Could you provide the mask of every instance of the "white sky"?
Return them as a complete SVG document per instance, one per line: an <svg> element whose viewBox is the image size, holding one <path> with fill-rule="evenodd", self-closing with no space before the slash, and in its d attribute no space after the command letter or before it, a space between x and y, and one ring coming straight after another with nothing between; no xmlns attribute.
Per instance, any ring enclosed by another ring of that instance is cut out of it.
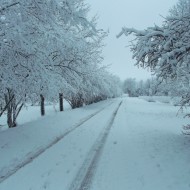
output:
<svg viewBox="0 0 190 190"><path fill-rule="evenodd" d="M105 30L109 30L110 34L106 41L107 46L105 48L103 54L105 59L103 64L111 64L109 71L119 76L122 80L130 77L137 78L137 80L150 78L150 73L144 69L138 68L134 66L135 60L132 59L132 54L127 46L129 45L130 38L122 37L116 40L116 36L120 31L123 26L136 28L137 29L144 29L149 26L153 26L154 24L161 25L163 20L162 16L166 16L168 14L168 10L176 4L178 0L86 0L87 3L91 5L91 14L93 15L98 14L99 18L98 22L99 24L99 28L103 28Z"/></svg>

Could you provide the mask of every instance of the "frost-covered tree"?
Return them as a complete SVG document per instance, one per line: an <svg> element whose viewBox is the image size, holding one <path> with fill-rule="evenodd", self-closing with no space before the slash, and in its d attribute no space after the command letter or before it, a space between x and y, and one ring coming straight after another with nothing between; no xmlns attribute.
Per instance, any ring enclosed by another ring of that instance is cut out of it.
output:
<svg viewBox="0 0 190 190"><path fill-rule="evenodd" d="M106 72L101 71L101 63L103 59L101 53L103 46L103 41L107 34L104 31L97 29L96 18L89 19L87 15L90 8L85 4L83 0L51 0L47 1L41 0L26 0L20 1L2 0L0 4L0 72L0 83L1 101L3 106L2 110L7 110L9 127L16 127L16 118L23 105L23 103L29 101L33 103L39 102L41 97L42 115L45 114L44 105L44 100L55 101L59 95L60 103L60 110L63 110L63 96L68 100L72 100L74 107L83 105L85 101L89 101L93 97L100 96L109 97L117 95L118 88L112 85L112 90L106 91L116 79ZM95 79L98 84L95 85Z"/></svg>
<svg viewBox="0 0 190 190"><path fill-rule="evenodd" d="M137 96L137 83L135 79L133 78L129 78L125 80L123 84L123 89L124 93L128 94L130 98L131 97Z"/></svg>
<svg viewBox="0 0 190 190"><path fill-rule="evenodd" d="M1 1L0 17L1 25L0 29L1 35L0 55L1 72L0 70L1 82L1 87L2 91L5 95L6 102L10 103L11 98L16 103L12 104L12 109L8 109L7 113L13 117L18 105L20 110L24 102L28 97L33 98L40 95L47 95L51 98L56 94L56 85L61 78L56 82L55 72L52 72L53 66L50 57L50 53L55 50L55 45L61 35L58 32L58 23L56 15L59 6L54 3L54 1L36 1L32 0L26 1L20 1L13 3L7 0ZM13 126L16 126L16 122L13 122ZM13 127L10 124L9 127Z"/></svg>
<svg viewBox="0 0 190 190"><path fill-rule="evenodd" d="M189 78L190 68L190 23L190 0L179 0L179 2L170 10L169 15L165 19L162 26L153 26L141 31L133 28L123 28L121 32L118 36L119 37L124 34L127 36L131 34L135 35L135 40L131 45L131 49L133 56L136 60L136 65L143 67L147 67L151 69L155 73L159 79L159 81L163 81L169 79L174 81L177 80L183 83ZM190 100L189 90L187 89L186 93L182 97L182 105L189 104Z"/></svg>
<svg viewBox="0 0 190 190"><path fill-rule="evenodd" d="M180 0L178 4L174 8L170 10L170 15L166 17L164 22L161 27L157 26L150 27L142 31L137 30L128 28L123 28L121 33L117 36L119 37L123 34L128 35L133 33L136 37L136 43L132 43L131 49L133 53L133 57L137 60L137 64L144 67L150 67L159 77L164 78L175 78L181 75L181 70L189 70L189 58L190 60L189 52L190 48L189 47L189 40L190 32L189 28L190 14L189 9L190 11L190 0Z"/></svg>
<svg viewBox="0 0 190 190"><path fill-rule="evenodd" d="M145 80L147 81L140 80L142 81L136 81L136 79L132 78L127 78L123 83L123 89L124 93L128 94L130 97L139 96L150 96L155 95L158 91L158 83L154 78Z"/></svg>
<svg viewBox="0 0 190 190"><path fill-rule="evenodd" d="M135 35L135 40L131 45L131 49L133 56L136 60L136 65L143 67L147 67L151 69L156 75L159 81L166 82L168 79L171 83L177 84L177 87L172 85L174 89L170 91L181 96L181 106L190 105L190 92L189 88L190 68L190 4L190 0L179 0L177 4L170 10L169 15L165 19L162 26L157 26L149 27L142 31L137 30L133 28L123 28L118 37L124 34L127 36L131 34ZM184 126L184 130L190 130L190 125ZM190 113L186 115L190 118Z"/></svg>

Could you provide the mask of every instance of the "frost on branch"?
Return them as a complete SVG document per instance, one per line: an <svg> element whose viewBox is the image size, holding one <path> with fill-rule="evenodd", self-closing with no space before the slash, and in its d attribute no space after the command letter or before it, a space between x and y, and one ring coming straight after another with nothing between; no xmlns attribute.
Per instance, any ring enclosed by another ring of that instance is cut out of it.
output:
<svg viewBox="0 0 190 190"><path fill-rule="evenodd" d="M132 54L134 59L136 59L136 65L140 66L144 68L150 68L152 72L156 74L158 78L162 81L170 80L174 82L178 80L178 84L183 87L178 90L182 91L179 94L183 97L181 102L182 106L189 105L190 99L190 93L189 89L190 79L190 0L179 0L177 4L170 10L169 15L165 19L162 26L157 26L149 27L142 31L131 28L123 28L117 37L119 38L123 35L127 36L133 34L134 36L134 41L130 44Z"/></svg>
<svg viewBox="0 0 190 190"><path fill-rule="evenodd" d="M136 64L143 67L148 67L160 77L165 79L168 78L177 78L179 75L178 71L182 69L189 69L190 47L190 32L189 28L190 16L190 12L186 12L182 14L177 14L176 11L171 11L170 16L166 17L165 21L161 27L157 26L149 27L145 30L141 31L131 28L123 28L118 37L122 35L126 35L127 36L131 34L135 35L135 39L131 45L131 49L133 56L136 60ZM179 1L182 4L190 1L184 0ZM180 9L178 4L173 10Z"/></svg>

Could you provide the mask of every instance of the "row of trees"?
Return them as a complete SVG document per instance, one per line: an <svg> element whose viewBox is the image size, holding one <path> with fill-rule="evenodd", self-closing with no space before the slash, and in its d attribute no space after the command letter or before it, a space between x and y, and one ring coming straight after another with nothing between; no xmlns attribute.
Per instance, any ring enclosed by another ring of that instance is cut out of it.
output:
<svg viewBox="0 0 190 190"><path fill-rule="evenodd" d="M156 96L154 95L165 96L178 97L183 95L185 91L189 90L188 89L188 85L186 84L181 83L181 81L175 81L169 80L160 82L155 78L147 79L146 81L140 80L142 81L136 81L136 79L132 78L128 78L123 82L122 89L123 87L123 92L127 94L131 97L140 96Z"/></svg>
<svg viewBox="0 0 190 190"><path fill-rule="evenodd" d="M154 80L152 79L147 79L146 81L140 80L142 81L136 81L136 79L134 78L128 78L123 82L122 89L123 87L123 92L129 95L129 97L144 96L149 96L155 94L155 92L153 90L155 86Z"/></svg>
<svg viewBox="0 0 190 190"><path fill-rule="evenodd" d="M110 74L106 70L101 64L103 60L101 53L104 45L103 40L108 34L102 30L97 28L96 18L88 19L89 6L82 0L50 0L46 1L42 0L2 0L0 4L0 98L0 106L1 110L0 117L4 111L7 111L7 119L9 127L16 127L16 119L25 102L37 103L41 98L41 113L45 115L44 106L44 101L56 101L59 95L60 103L60 110L63 110L63 97L71 104L72 108L79 107L84 104L88 104L110 97L115 97L121 94L120 81L117 77Z"/></svg>

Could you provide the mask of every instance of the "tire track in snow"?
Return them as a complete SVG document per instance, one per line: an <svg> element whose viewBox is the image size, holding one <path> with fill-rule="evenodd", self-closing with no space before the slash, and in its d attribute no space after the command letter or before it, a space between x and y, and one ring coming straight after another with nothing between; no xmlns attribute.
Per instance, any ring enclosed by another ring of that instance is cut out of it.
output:
<svg viewBox="0 0 190 190"><path fill-rule="evenodd" d="M80 122L64 132L64 134L63 134L58 137L57 137L46 146L42 148L40 148L35 152L30 154L29 152L28 155L30 156L23 161L22 161L19 163L14 167L7 171L3 172L0 176L0 183L2 182L14 174L19 170L24 167L28 164L30 163L39 156L47 150L53 146L65 137L88 121L89 120L101 112L106 108L113 104L113 100L111 103L104 107L94 113L89 115L81 120Z"/></svg>
<svg viewBox="0 0 190 190"><path fill-rule="evenodd" d="M111 119L108 124L103 130L90 150L87 157L86 158L83 163L76 176L68 189L71 190L89 190L91 186L92 181L99 161L105 144L110 131L113 124L115 118L120 107L122 103L122 101L121 101L114 112L113 113Z"/></svg>

